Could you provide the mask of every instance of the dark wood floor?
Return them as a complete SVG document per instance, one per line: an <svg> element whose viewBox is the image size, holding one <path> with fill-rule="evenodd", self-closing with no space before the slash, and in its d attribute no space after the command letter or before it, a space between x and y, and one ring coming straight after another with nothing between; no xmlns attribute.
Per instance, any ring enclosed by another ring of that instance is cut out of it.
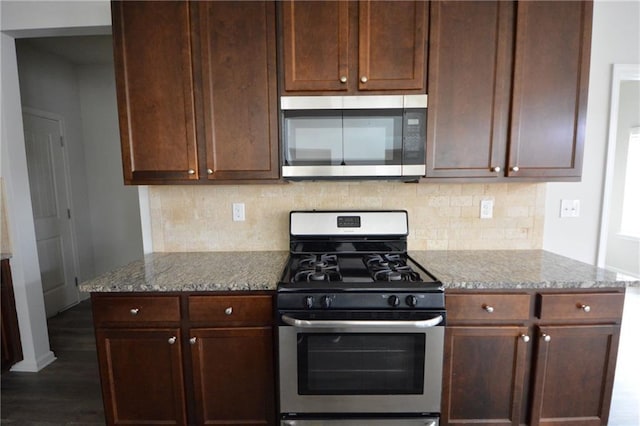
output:
<svg viewBox="0 0 640 426"><path fill-rule="evenodd" d="M90 305L88 300L52 318L48 322L51 348L58 360L37 373L28 373L6 372L2 374L0 386L0 423L10 425L36 425L40 426L59 425L101 425L105 424Z"/></svg>

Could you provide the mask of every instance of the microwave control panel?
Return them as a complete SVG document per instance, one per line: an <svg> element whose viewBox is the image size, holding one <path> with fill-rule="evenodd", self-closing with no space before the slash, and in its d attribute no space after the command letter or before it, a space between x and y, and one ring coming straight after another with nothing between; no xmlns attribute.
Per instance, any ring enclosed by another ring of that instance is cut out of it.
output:
<svg viewBox="0 0 640 426"><path fill-rule="evenodd" d="M407 109L404 111L403 130L403 164L424 164L425 160L426 140L426 109Z"/></svg>

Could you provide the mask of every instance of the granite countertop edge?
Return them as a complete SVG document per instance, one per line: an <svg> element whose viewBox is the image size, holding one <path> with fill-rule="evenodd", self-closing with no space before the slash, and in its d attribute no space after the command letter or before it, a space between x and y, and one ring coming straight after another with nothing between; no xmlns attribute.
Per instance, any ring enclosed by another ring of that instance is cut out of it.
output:
<svg viewBox="0 0 640 426"><path fill-rule="evenodd" d="M79 289L83 292L222 292L245 291L275 291L289 254L287 251L246 251L242 252L197 252L151 253L138 260L80 284ZM484 250L480 251L410 251L409 255L441 281L446 289L457 290L591 289L640 287L639 280L542 250Z"/></svg>

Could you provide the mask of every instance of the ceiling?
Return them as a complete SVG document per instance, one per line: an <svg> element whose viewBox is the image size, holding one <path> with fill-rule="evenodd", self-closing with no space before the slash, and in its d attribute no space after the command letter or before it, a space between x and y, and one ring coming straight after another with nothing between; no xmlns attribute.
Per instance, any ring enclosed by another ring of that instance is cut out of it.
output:
<svg viewBox="0 0 640 426"><path fill-rule="evenodd" d="M31 38L17 39L16 44L18 48L22 45L27 45L37 50L45 51L61 57L74 64L78 65L113 64L112 35L93 35L91 36L44 37L40 38Z"/></svg>

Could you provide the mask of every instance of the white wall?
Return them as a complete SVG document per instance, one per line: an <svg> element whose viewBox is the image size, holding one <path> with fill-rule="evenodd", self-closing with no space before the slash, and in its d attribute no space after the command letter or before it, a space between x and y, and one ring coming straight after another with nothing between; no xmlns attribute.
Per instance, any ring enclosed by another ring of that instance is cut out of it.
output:
<svg viewBox="0 0 640 426"><path fill-rule="evenodd" d="M22 106L53 113L62 116L70 176L72 220L77 248L79 268L76 272L80 281L94 277L94 255L92 245L88 190L85 163L79 93L74 65L52 54L31 48L28 44L18 41L17 46L18 65Z"/></svg>
<svg viewBox="0 0 640 426"><path fill-rule="evenodd" d="M14 36L40 35L99 34L109 30L111 22L109 0L86 2L24 2L0 1L1 60L0 71L2 85L1 108L0 113L2 124L0 139L2 158L1 174L6 183L9 230L13 244L13 256L12 261L13 280L24 359L13 367L24 371L37 371L53 361L54 357L49 346L34 230L27 172L16 56Z"/></svg>
<svg viewBox="0 0 640 426"><path fill-rule="evenodd" d="M87 183L89 190L89 201L91 216L91 234L95 256L95 274L100 275L143 256L140 216L137 186L124 186L119 133L114 69L112 64L78 66L77 71L87 175Z"/></svg>
<svg viewBox="0 0 640 426"><path fill-rule="evenodd" d="M544 237L543 248L550 251L592 264L596 263L606 156L611 88L612 68L613 63L640 63L640 1L595 1L594 6L589 93L586 129L585 149L582 181L577 183L548 183L547 188ZM559 219L560 199L579 199L581 203L580 217Z"/></svg>

